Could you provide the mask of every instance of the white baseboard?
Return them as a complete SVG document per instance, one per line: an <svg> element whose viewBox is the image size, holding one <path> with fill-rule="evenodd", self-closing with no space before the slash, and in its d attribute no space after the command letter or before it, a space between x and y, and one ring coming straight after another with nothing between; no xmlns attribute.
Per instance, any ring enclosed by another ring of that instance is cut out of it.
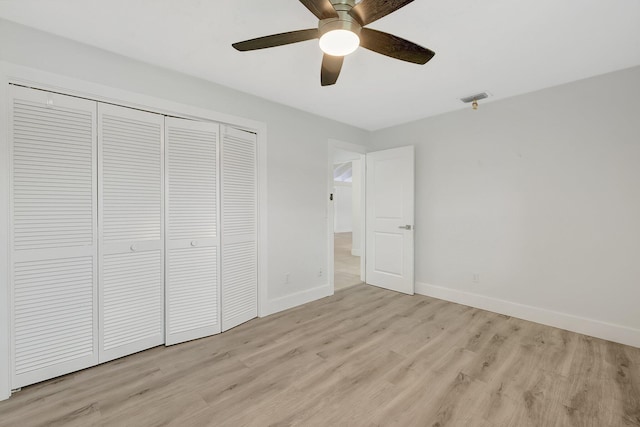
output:
<svg viewBox="0 0 640 427"><path fill-rule="evenodd" d="M636 347L640 347L640 330L620 325L531 306L473 293L422 283L416 283L415 288L416 293L481 309L567 330L611 341Z"/></svg>
<svg viewBox="0 0 640 427"><path fill-rule="evenodd" d="M329 283L324 285L307 290L294 293L290 295L269 300L266 305L264 316L266 316L304 304L329 296L333 294L333 288Z"/></svg>
<svg viewBox="0 0 640 427"><path fill-rule="evenodd" d="M351 252L352 256L356 256L360 257L361 255L361 250L359 249L352 249Z"/></svg>

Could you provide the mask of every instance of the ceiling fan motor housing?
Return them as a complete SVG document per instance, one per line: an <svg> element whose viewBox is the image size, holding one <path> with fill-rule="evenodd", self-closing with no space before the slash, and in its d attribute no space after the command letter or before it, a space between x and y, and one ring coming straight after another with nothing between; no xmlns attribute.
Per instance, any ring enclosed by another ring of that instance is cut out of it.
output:
<svg viewBox="0 0 640 427"><path fill-rule="evenodd" d="M331 31L338 30L347 30L352 32L359 36L362 26L348 13L356 4L355 0L332 0L331 2L338 15L338 18L329 18L320 20L318 27L321 36Z"/></svg>

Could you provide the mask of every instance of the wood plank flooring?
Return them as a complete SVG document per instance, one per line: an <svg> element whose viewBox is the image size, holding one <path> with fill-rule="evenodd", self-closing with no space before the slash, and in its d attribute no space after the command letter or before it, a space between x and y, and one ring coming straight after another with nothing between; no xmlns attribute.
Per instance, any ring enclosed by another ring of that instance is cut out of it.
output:
<svg viewBox="0 0 640 427"><path fill-rule="evenodd" d="M411 297L365 285L356 285L316 302L251 322L216 336L166 348L160 347L26 388L0 404L0 426L269 426L532 426L640 426L640 349L422 296Z"/></svg>
<svg viewBox="0 0 640 427"><path fill-rule="evenodd" d="M334 289L336 291L358 284L362 283L360 276L360 257L351 255L352 245L352 232L346 232L344 233L334 233Z"/></svg>

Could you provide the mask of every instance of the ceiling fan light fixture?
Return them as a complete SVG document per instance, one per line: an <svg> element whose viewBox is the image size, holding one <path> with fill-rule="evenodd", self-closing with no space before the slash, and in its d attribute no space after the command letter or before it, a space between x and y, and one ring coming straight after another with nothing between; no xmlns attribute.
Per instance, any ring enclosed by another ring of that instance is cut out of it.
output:
<svg viewBox="0 0 640 427"><path fill-rule="evenodd" d="M324 33L320 38L319 43L321 50L328 55L337 56L345 56L354 52L360 46L360 39L357 34L349 30L343 29L337 29Z"/></svg>

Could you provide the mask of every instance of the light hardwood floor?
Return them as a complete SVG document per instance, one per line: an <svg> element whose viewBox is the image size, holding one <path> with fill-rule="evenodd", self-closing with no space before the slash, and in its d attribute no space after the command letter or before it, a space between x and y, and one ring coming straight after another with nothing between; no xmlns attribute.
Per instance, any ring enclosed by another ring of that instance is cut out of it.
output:
<svg viewBox="0 0 640 427"><path fill-rule="evenodd" d="M336 291L342 289L358 284L362 283L360 276L360 257L351 255L352 243L352 232L334 233L334 288Z"/></svg>
<svg viewBox="0 0 640 427"><path fill-rule="evenodd" d="M356 285L316 302L251 322L216 336L166 348L160 347L27 388L0 404L0 426L89 426L93 425L138 426L173 425L184 426L457 426L584 426L603 427L640 425L640 349L634 348L423 296L408 296L365 285Z"/></svg>

